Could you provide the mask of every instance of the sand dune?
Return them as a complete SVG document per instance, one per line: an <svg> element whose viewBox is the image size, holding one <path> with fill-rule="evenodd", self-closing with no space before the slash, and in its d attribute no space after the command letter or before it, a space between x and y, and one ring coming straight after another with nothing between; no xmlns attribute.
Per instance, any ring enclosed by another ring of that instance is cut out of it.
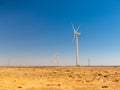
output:
<svg viewBox="0 0 120 90"><path fill-rule="evenodd" d="M112 67L0 67L0 90L120 90L120 67L114 66Z"/></svg>

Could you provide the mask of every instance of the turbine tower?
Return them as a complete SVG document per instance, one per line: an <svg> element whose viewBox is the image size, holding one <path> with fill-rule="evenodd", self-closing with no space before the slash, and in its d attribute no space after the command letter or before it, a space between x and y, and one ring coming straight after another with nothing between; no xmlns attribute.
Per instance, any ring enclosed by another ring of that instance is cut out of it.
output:
<svg viewBox="0 0 120 90"><path fill-rule="evenodd" d="M78 53L78 37L80 34L78 31L78 30L80 27L79 25L77 29L75 29L75 28L73 24L72 23L72 27L74 31L73 42L76 37L76 66L80 65L78 63L79 58Z"/></svg>

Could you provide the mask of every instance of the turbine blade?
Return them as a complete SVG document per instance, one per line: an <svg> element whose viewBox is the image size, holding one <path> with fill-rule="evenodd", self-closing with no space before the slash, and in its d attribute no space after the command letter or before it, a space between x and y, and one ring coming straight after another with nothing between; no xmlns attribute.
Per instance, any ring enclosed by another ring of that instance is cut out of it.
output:
<svg viewBox="0 0 120 90"><path fill-rule="evenodd" d="M75 31L76 31L73 24L72 23L72 27L75 33Z"/></svg>
<svg viewBox="0 0 120 90"><path fill-rule="evenodd" d="M74 42L75 36L74 34L72 41L73 42Z"/></svg>
<svg viewBox="0 0 120 90"><path fill-rule="evenodd" d="M80 25L79 25L76 31L78 31L78 30L80 27Z"/></svg>

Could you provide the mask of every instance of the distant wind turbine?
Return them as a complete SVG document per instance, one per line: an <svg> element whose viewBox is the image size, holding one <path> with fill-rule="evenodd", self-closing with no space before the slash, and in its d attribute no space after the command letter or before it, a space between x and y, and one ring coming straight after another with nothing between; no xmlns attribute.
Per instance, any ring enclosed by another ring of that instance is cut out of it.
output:
<svg viewBox="0 0 120 90"><path fill-rule="evenodd" d="M72 27L74 31L73 42L76 37L76 66L80 65L78 63L79 58L78 53L78 37L80 34L78 31L78 30L80 27L79 25L77 29L75 29L75 28L73 24L72 23Z"/></svg>
<svg viewBox="0 0 120 90"><path fill-rule="evenodd" d="M88 66L90 66L90 56L88 59Z"/></svg>

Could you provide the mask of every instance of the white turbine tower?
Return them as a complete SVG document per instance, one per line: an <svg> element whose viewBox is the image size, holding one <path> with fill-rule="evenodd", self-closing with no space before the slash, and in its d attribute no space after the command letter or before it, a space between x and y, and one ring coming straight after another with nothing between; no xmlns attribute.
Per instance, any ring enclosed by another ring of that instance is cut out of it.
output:
<svg viewBox="0 0 120 90"><path fill-rule="evenodd" d="M78 63L79 58L78 53L78 37L80 34L78 31L78 30L80 27L79 25L77 29L76 30L73 24L72 27L74 31L73 42L76 37L76 66L80 65Z"/></svg>

